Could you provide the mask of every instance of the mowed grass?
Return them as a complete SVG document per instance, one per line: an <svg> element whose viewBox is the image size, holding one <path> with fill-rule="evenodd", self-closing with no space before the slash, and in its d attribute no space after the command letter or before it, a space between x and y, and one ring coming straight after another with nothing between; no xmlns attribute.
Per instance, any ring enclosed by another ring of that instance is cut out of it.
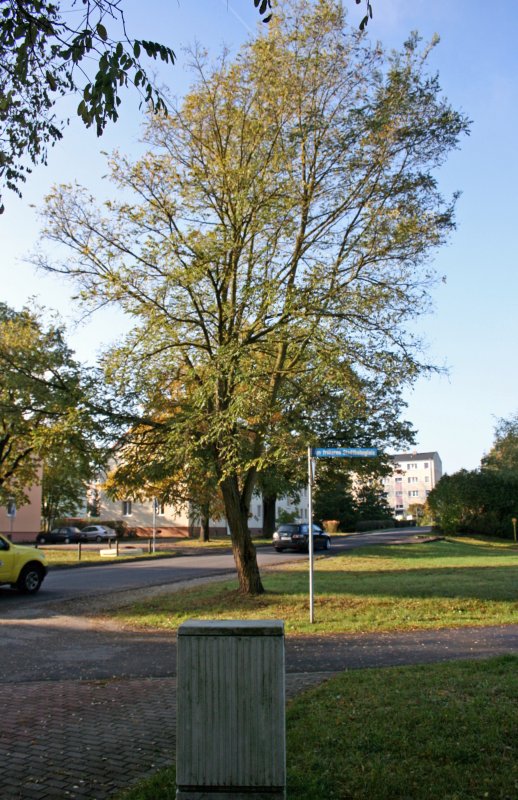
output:
<svg viewBox="0 0 518 800"><path fill-rule="evenodd" d="M92 550L82 547L80 560L77 546L69 549L55 549L48 547L40 548L44 554L49 566L72 566L85 563L91 564L109 563L138 558L157 558L156 554L146 552L147 542L141 547L145 552L135 555L129 554L116 556L115 546L112 546L113 554L113 558L109 557L101 557L98 550ZM174 551L160 551L160 557L175 555ZM101 549L108 549L108 545L103 544Z"/></svg>
<svg viewBox="0 0 518 800"><path fill-rule="evenodd" d="M213 584L150 599L113 612L121 623L129 626L175 630L187 618L284 619L287 634L391 631L473 625L518 623L518 549L511 543L474 539L457 539L409 545L364 547L335 557L317 559L315 567L315 625L309 625L307 562L267 572L263 576L266 594L255 597L241 596L234 581Z"/></svg>
<svg viewBox="0 0 518 800"><path fill-rule="evenodd" d="M290 703L287 710L287 800L485 800L515 800L518 795L518 658L507 656L480 662L465 662L427 666L375 669L347 672L300 696ZM175 772L172 766L119 796L120 800L175 800Z"/></svg>

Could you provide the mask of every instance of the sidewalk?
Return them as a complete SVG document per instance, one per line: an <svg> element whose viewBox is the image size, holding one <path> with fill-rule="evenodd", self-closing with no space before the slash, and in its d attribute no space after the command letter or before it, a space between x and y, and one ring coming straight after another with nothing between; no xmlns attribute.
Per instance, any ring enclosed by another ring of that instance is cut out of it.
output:
<svg viewBox="0 0 518 800"><path fill-rule="evenodd" d="M155 770L173 763L175 754L176 704L176 678L151 678L145 679L76 682L68 681L15 684L0 687L1 726L0 741L0 797L4 800L102 800ZM287 676L287 697L327 679L328 674L311 673Z"/></svg>
<svg viewBox="0 0 518 800"><path fill-rule="evenodd" d="M53 680L41 681L27 676L23 681L2 682L0 687L0 800L106 800L118 790L174 761L175 745L176 690L174 641L170 642L167 655L169 674L165 674L156 649L150 657L147 638L138 638L125 653L125 677L104 674L89 680L73 679L72 674L94 674L92 665L85 667L89 652L89 631L84 629L82 648L70 644L67 663L71 679L64 679L59 670ZM435 662L463 658L483 658L504 653L518 654L518 626L490 627L375 635L345 635L329 637L299 637L286 639L287 680L287 699L345 669ZM103 631L103 646L108 647L111 638L115 650L121 634L115 631ZM133 657L140 675L147 654L148 677L130 677ZM99 644L99 631L91 633ZM20 652L19 657L26 658L26 652Z"/></svg>

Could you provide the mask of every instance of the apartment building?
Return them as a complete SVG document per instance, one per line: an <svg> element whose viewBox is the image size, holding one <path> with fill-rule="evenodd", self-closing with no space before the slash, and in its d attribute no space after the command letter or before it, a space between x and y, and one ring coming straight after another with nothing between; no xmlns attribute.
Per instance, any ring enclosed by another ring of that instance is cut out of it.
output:
<svg viewBox="0 0 518 800"><path fill-rule="evenodd" d="M182 537L196 535L199 528L200 519L194 515L189 503L179 503L175 505L166 505L158 502L153 513L153 501L110 500L99 487L97 512L99 519L123 521L139 535L150 536L154 525L158 536L166 537L175 536ZM263 528L263 508L261 495L256 493L251 501L249 527L252 535L261 535ZM304 505L304 499L296 503L288 497L278 498L276 509L277 514L282 512L295 513L300 521L307 520L307 505ZM229 532L226 518L210 519L210 533L215 534L223 534Z"/></svg>
<svg viewBox="0 0 518 800"><path fill-rule="evenodd" d="M384 490L387 501L392 510L395 517L403 518L407 516L409 506L416 504L424 504L429 493L434 487L442 476L442 462L437 452L429 452L421 453L413 452L393 455L393 473L384 479Z"/></svg>

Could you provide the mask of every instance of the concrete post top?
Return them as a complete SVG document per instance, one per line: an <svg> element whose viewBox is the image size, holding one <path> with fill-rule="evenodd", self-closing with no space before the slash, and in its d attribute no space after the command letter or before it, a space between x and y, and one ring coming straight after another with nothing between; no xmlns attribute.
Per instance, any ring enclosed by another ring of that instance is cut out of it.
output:
<svg viewBox="0 0 518 800"><path fill-rule="evenodd" d="M178 636L284 636L284 622L281 620L187 620L178 627Z"/></svg>

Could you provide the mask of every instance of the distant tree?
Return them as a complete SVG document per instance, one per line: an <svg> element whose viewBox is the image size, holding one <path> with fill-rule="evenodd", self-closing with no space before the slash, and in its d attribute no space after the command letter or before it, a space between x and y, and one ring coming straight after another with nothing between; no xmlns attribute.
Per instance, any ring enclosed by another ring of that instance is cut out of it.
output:
<svg viewBox="0 0 518 800"><path fill-rule="evenodd" d="M358 521L385 519L392 517L392 512L383 493L381 484L378 478L368 480L364 480L355 487L354 496L354 505Z"/></svg>
<svg viewBox="0 0 518 800"><path fill-rule="evenodd" d="M397 388L423 371L419 343L409 332L408 322L427 307L428 289L433 279L427 260L453 229L454 200L444 201L433 174L467 127L467 121L442 99L437 79L429 76L416 37L409 39L402 53L388 56L354 31L345 31L344 9L338 2L284 2L282 12L273 16L268 34L247 43L232 64L225 55L214 68L194 56L197 84L168 118L154 116L147 134L150 152L134 165L122 157L113 161L113 179L124 191L124 199L114 199L100 211L88 193L76 187L61 187L48 198L46 236L69 247L72 259L57 265L41 259L44 267L73 277L85 301L117 303L139 323L120 350L112 373L123 393L130 390L154 425L140 428L151 449L159 425L179 469L201 455L211 459L224 502L242 592L261 593L263 589L247 521L259 473L272 464L281 465L293 450L293 438L283 421L289 384L304 380L307 408L324 383L338 393L348 387L352 372Z"/></svg>
<svg viewBox="0 0 518 800"><path fill-rule="evenodd" d="M499 472L491 470L461 470L453 475L444 475L428 496L427 504L433 516L434 524L446 533L481 533L495 536L512 537L512 516L518 516L518 474L507 471Z"/></svg>
<svg viewBox="0 0 518 800"><path fill-rule="evenodd" d="M419 524L428 524L428 515L429 513L427 505L423 503L410 503L407 510L409 515Z"/></svg>
<svg viewBox="0 0 518 800"><path fill-rule="evenodd" d="M483 457L481 462L482 468L495 471L509 471L518 473L518 414L514 414L508 419L502 418L498 420L495 430L495 440L491 449L487 455Z"/></svg>
<svg viewBox="0 0 518 800"><path fill-rule="evenodd" d="M90 442L84 442L88 446L81 450L72 450L65 448L60 448L51 452L43 459L42 496L42 517L45 530L50 530L58 518L68 516L75 516L84 506L89 481L93 478L98 466L93 459L92 446Z"/></svg>
<svg viewBox="0 0 518 800"><path fill-rule="evenodd" d="M77 454L89 452L94 429L80 369L65 341L63 329L53 324L45 326L39 321L39 313L28 309L17 312L0 303L0 502L11 496L20 502L26 500L28 488L39 479L41 464L48 458L53 459L60 451L65 461L67 449Z"/></svg>
<svg viewBox="0 0 518 800"><path fill-rule="evenodd" d="M353 527L357 517L352 490L350 473L335 474L331 477L329 473L332 469L332 464L328 463L319 468L318 480L314 495L314 520L321 524L326 520L339 520L339 529L343 531L349 530Z"/></svg>

